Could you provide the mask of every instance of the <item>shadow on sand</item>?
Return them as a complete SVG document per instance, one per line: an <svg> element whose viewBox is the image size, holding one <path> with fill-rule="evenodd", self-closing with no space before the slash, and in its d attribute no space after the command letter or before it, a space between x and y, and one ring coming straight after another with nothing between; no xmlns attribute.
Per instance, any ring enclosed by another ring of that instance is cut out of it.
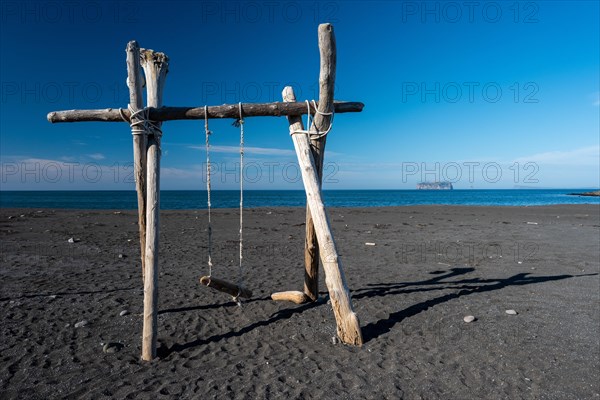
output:
<svg viewBox="0 0 600 400"><path fill-rule="evenodd" d="M473 272L475 268L453 268L449 271L440 271L438 275L428 280L411 282L371 284L366 288L355 290L354 299L403 294L418 292L445 290L455 290L454 292L432 298L422 302L414 304L404 309L392 313L386 318L362 327L362 331L365 344L388 332L397 324L405 319L416 315L434 306L468 295L499 290L509 286L521 286L580 277L599 275L596 273L592 274L570 275L532 276L528 273L519 273L507 278L489 279L476 278L447 281L446 279L463 275Z"/></svg>
<svg viewBox="0 0 600 400"><path fill-rule="evenodd" d="M185 350L230 338L241 336L255 329L266 326L291 317L295 314L301 313L309 309L323 305L322 301L300 305L299 307L281 310L273 314L267 320L258 321L244 327L239 330L211 336L206 338L200 338L190 342L182 344L177 343L169 347L163 345L157 349L157 356L164 359L173 353L177 353ZM270 297L249 300L246 302L257 301L271 301ZM236 305L232 302L220 305L218 306Z"/></svg>
<svg viewBox="0 0 600 400"><path fill-rule="evenodd" d="M354 300L373 297L390 296L420 292L446 290L455 290L454 292L426 300L390 314L388 318L380 320L362 327L364 342L369 342L388 332L397 324L403 320L418 314L430 308L448 301L473 294L499 290L509 286L520 286L594 275L598 274L538 276L531 276L527 273L520 273L507 278L489 279L473 278L468 280L464 275L474 272L474 268L453 268L448 271L439 271L433 272L436 276L426 280L410 282L368 284L366 288L355 289L352 296ZM158 350L159 357L165 358L174 353L226 339L243 335L255 329L269 325L316 307L323 305L325 301L318 301L279 311L273 314L267 319L253 323L239 330L199 339L186 343L181 344L177 343L169 347L163 345ZM213 305L164 310L159 313L200 310L210 308L226 306L236 303ZM248 300L250 301L270 301L269 297ZM448 281L449 278L462 277L462 279Z"/></svg>

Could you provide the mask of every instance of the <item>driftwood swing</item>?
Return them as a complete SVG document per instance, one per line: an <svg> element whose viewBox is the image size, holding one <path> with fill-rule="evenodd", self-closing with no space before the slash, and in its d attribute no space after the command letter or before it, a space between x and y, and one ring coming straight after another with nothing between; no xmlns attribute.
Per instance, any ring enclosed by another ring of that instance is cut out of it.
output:
<svg viewBox="0 0 600 400"><path fill-rule="evenodd" d="M211 184L210 136L213 132L209 129L207 113L207 107L205 107L205 133L206 165L207 213L208 217L207 238L208 255L207 259L208 275L200 277L200 283L206 286L231 295L238 305L241 305L240 297L249 298L253 295L249 289L243 287L243 192L244 142L244 122L241 103L239 103L239 119L233 124L240 127L240 184L239 237L239 284L234 284L224 280L212 277L213 264L212 261L212 246L211 195L212 191Z"/></svg>
<svg viewBox="0 0 600 400"><path fill-rule="evenodd" d="M320 134L330 129L333 113L360 112L364 104L356 102L333 102L336 70L336 45L332 24L320 24L318 31L320 56L319 101L312 104L297 102L291 87L286 87L282 93L283 102L252 104L229 104L207 107L163 107L162 96L168 68L168 57L162 53L140 49L136 41L129 42L127 48L127 81L130 97L128 109L114 108L95 110L73 110L50 112L47 119L51 122L78 122L83 121L128 122L133 137L134 171L138 204L138 217L144 296L142 343L142 359L148 361L156 357L158 313L158 298L160 215L160 171L162 122L169 120L232 118L263 116L288 116L289 131L297 156L307 198L304 290L273 293L272 298L300 303L315 301L318 297L318 267L320 258L326 277L326 282L337 327L337 334L343 343L361 346L363 341L359 320L354 312L348 287L321 194L321 181L326 137ZM207 276L200 279L202 283L236 297L244 297L252 294L241 286ZM307 124L305 131L301 119L301 115L313 113L314 117L312 124ZM143 104L142 89L144 76L147 94L146 108Z"/></svg>

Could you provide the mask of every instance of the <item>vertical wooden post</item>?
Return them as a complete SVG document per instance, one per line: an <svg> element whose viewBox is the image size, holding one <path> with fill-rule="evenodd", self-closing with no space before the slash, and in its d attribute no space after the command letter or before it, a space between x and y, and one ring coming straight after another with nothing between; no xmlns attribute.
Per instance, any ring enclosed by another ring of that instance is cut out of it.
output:
<svg viewBox="0 0 600 400"><path fill-rule="evenodd" d="M146 232L146 187L145 183L146 167L146 154L147 138L145 133L141 133L132 128L134 163L134 172L136 187L138 206L138 224L140 240L140 249L142 272L142 277L144 280L145 262ZM140 59L140 49L136 41L130 41L127 46L126 50L127 56L127 85L129 89L130 107L134 112L143 108L143 104ZM132 123L138 122L140 118L132 118Z"/></svg>
<svg viewBox="0 0 600 400"><path fill-rule="evenodd" d="M161 151L160 147L161 135L159 131L155 130L148 136L147 161L147 186L146 237L144 295L143 329L142 346L142 360L149 361L156 357L157 317L158 307L159 246L160 228L160 161ZM142 50L141 55L141 64L146 76L147 98L147 106L157 108L162 106L162 95L168 67L168 58L162 53L155 52L151 50ZM154 122L155 127L160 128L160 123Z"/></svg>
<svg viewBox="0 0 600 400"><path fill-rule="evenodd" d="M304 129L301 121L294 122L290 117L290 131L298 159L309 206L315 227L315 231L320 248L320 256L326 276L326 282L337 325L337 333L342 342L353 345L362 345L363 341L359 320L353 310L349 291L341 262L339 258L331 229L322 198L314 160L310 146L310 140L306 134L293 132ZM292 87L286 87L282 94L284 101L295 101L295 96Z"/></svg>
<svg viewBox="0 0 600 400"><path fill-rule="evenodd" d="M328 114L333 110L334 90L336 70L336 44L333 26L327 23L318 25L318 40L320 52L319 97L318 110L322 113ZM318 299L318 282L319 250L317 238L309 206L307 203L306 222L304 292L312 302ZM316 168L319 186L321 187L325 152L326 136L318 139L311 139L311 149ZM332 116L316 113L311 130L326 131L330 125Z"/></svg>

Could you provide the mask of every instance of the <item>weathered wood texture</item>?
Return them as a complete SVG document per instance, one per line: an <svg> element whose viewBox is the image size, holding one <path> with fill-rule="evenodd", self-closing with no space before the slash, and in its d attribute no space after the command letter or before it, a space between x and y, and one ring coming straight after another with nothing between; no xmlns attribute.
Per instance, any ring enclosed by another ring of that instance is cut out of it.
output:
<svg viewBox="0 0 600 400"><path fill-rule="evenodd" d="M332 121L332 116L328 115L334 108L334 96L336 69L336 45L334 32L332 24L320 24L318 30L318 41L320 53L319 98L318 109L320 113L316 113L310 130L322 132L328 130ZM307 204L305 242L305 268L304 291L313 302L318 299L319 248L309 204ZM326 136L311 139L311 149L315 163L320 188L322 183Z"/></svg>
<svg viewBox="0 0 600 400"><path fill-rule="evenodd" d="M156 348L158 300L159 252L160 228L160 159L161 153L160 144L161 138L159 132L148 136L147 159L147 175L146 180L147 184L146 219L147 226L146 237L144 295L143 331L142 360L149 361L156 357ZM161 107L163 90L168 69L168 58L163 54L144 49L141 53L141 64L146 77L147 105L153 107Z"/></svg>
<svg viewBox="0 0 600 400"><path fill-rule="evenodd" d="M326 276L326 282L337 325L337 333L342 342L353 345L362 345L363 341L359 320L353 310L351 300L342 265L337 252L330 225L322 198L315 165L310 146L308 135L294 132L303 129L302 122L290 124L290 131L299 163L303 182L315 228L320 249L320 256ZM284 100L295 98L292 87L286 87L282 94Z"/></svg>
<svg viewBox="0 0 600 400"><path fill-rule="evenodd" d="M130 119L130 112L125 109L121 110L113 108L106 109L84 110L70 110L50 112L47 116L48 121L53 123L64 122L84 122L89 121L112 122L123 122L122 113L126 119ZM307 107L305 102L286 103L280 102L272 103L242 103L243 117L305 115L307 112ZM181 120L193 120L205 118L204 106L200 107L166 107L149 109L149 118L154 121ZM239 119L238 103L233 105L208 106L208 119L226 118ZM365 104L358 102L336 102L334 103L335 113L361 112ZM313 113L315 109L311 103L310 107Z"/></svg>
<svg viewBox="0 0 600 400"><path fill-rule="evenodd" d="M304 292L298 291L286 291L284 292L276 292L271 295L272 300L277 301L288 301L292 302L296 304L300 304L307 303L313 300L307 296Z"/></svg>
<svg viewBox="0 0 600 400"><path fill-rule="evenodd" d="M208 276L204 276L200 278L201 284L214 289L228 294L234 297L238 297L248 298L252 297L252 291L248 289L223 280Z"/></svg>
<svg viewBox="0 0 600 400"><path fill-rule="evenodd" d="M142 270L142 278L144 281L145 267L146 223L146 186L145 182L146 178L146 156L147 140L146 135L133 134L134 175L136 186L138 208L138 224L140 240L140 254ZM127 46L126 51L127 56L126 58L128 75L127 79L127 83L129 90L130 102L130 106L134 112L143 108L142 84L141 79L142 70L140 64L140 49L137 41L130 41ZM140 121L137 117L133 119L132 123Z"/></svg>

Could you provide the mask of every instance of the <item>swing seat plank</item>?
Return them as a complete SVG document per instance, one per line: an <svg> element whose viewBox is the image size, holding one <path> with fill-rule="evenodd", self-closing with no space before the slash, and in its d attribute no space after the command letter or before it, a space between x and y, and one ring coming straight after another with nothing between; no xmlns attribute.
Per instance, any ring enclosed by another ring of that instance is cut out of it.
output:
<svg viewBox="0 0 600 400"><path fill-rule="evenodd" d="M285 291L283 292L276 292L271 295L272 300L277 301L288 301L292 302L296 304L302 304L307 303L313 300L303 292L299 291Z"/></svg>
<svg viewBox="0 0 600 400"><path fill-rule="evenodd" d="M202 276L200 279L200 283L203 285L217 290L228 294L233 297L252 298L252 291L243 287L237 285L224 280L215 278L210 276Z"/></svg>

